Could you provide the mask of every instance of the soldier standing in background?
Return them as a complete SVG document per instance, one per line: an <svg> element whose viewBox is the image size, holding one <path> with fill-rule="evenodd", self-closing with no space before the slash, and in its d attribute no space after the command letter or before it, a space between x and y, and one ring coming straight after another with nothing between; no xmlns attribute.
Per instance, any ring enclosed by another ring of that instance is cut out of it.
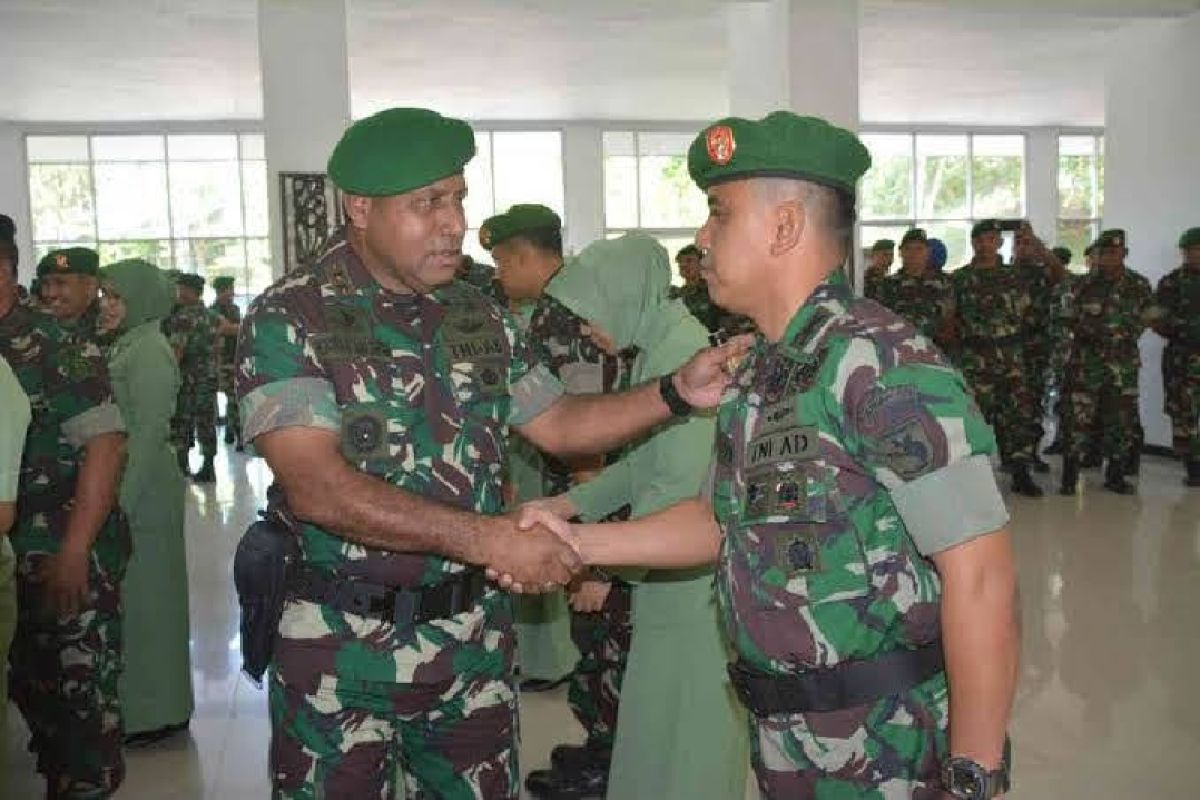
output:
<svg viewBox="0 0 1200 800"><path fill-rule="evenodd" d="M699 320L710 333L718 330L720 310L712 303L707 287L702 278L700 265L701 257L700 250L692 243L680 249L675 258L678 271L684 282L683 287L675 286L671 287L671 297L681 299L691 314Z"/></svg>
<svg viewBox="0 0 1200 800"><path fill-rule="evenodd" d="M1178 242L1183 262L1181 266L1162 278L1155 294L1158 315L1153 328L1168 341L1162 356L1162 372L1164 396L1164 411L1172 420L1172 439L1175 450L1186 466L1185 484L1190 487L1200 487L1200 228L1191 228L1182 234Z"/></svg>
<svg viewBox="0 0 1200 800"><path fill-rule="evenodd" d="M1087 438L1099 422L1102 429L1102 451L1107 460L1104 487L1118 494L1133 494L1136 490L1125 479L1136 459L1136 449L1140 447L1141 429L1138 410L1140 354L1137 342L1153 317L1153 291L1148 280L1125 266L1126 238L1123 229L1105 230L1096 242L1099 269L1081 279L1076 289L1070 322L1073 342L1071 356L1065 375L1065 411L1066 453L1060 492L1065 495L1076 494L1081 460L1085 454Z"/></svg>
<svg viewBox="0 0 1200 800"><path fill-rule="evenodd" d="M236 368L235 362L237 337L241 318L241 311L234 301L235 279L231 276L219 276L212 281L217 297L211 308L216 323L217 341L214 349L217 360L217 380L218 390L225 395L226 402L224 444L235 444L238 452L244 451L241 433L240 417L234 383Z"/></svg>
<svg viewBox="0 0 1200 800"><path fill-rule="evenodd" d="M878 299L878 292L883 280L887 277L894 261L895 244L893 240L887 239L879 239L872 246L870 252L870 262L864 274L863 283L863 296L869 299Z"/></svg>
<svg viewBox="0 0 1200 800"><path fill-rule="evenodd" d="M204 460L201 469L191 477L198 483L210 483L215 481L214 461L216 453L216 363L212 353L216 339L216 320L202 302L205 279L197 274L181 274L176 278L177 306L164 324L167 336L179 364L181 384L175 415L172 421L172 443L175 448L181 471L186 475L190 474L188 453L198 438Z"/></svg>
<svg viewBox="0 0 1200 800"><path fill-rule="evenodd" d="M928 261L928 240L924 229L912 228L903 235L900 247L902 265L899 271L883 280L878 289L877 302L909 321L919 331L945 351L951 342L954 310L954 293L950 278L932 269Z"/></svg>

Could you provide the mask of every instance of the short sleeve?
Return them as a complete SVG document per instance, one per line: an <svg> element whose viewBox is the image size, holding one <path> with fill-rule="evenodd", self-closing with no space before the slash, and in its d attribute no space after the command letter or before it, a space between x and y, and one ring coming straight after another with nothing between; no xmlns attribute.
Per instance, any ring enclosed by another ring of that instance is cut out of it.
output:
<svg viewBox="0 0 1200 800"><path fill-rule="evenodd" d="M537 361L527 335L508 312L504 312L504 323L512 354L509 373L510 391L512 401L508 423L517 427L526 424L544 412L564 394L563 384L545 365Z"/></svg>
<svg viewBox="0 0 1200 800"><path fill-rule="evenodd" d="M1003 527L1009 518L991 467L990 456L996 452L996 440L958 371L937 363L901 364L881 371L871 345L860 341L851 346L850 361L857 346L859 359L842 370L845 380L842 402L847 440L853 452L870 476L888 491L917 548L929 555Z"/></svg>
<svg viewBox="0 0 1200 800"><path fill-rule="evenodd" d="M260 435L288 427L310 427L338 432L341 425L341 416L333 385L309 344L306 329L295 312L289 307L284 293L269 290L252 305L239 330L236 360L237 367L236 384L245 441L251 442Z"/></svg>
<svg viewBox="0 0 1200 800"><path fill-rule="evenodd" d="M28 426L31 418L29 401L7 361L0 357L0 406L5 410L0 416L0 502L13 503L17 497L21 460Z"/></svg>

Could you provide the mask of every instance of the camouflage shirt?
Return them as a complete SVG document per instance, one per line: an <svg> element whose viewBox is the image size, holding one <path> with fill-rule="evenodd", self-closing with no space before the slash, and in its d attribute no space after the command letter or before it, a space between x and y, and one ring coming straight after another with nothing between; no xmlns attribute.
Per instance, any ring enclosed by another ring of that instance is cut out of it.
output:
<svg viewBox="0 0 1200 800"><path fill-rule="evenodd" d="M992 267L983 267L973 263L965 266L952 275L958 324L964 345L970 348L1000 344L1005 340L1027 336L1035 322L1035 310L1032 292L1017 271L1002 264Z"/></svg>
<svg viewBox="0 0 1200 800"><path fill-rule="evenodd" d="M343 238L336 237L316 261L274 283L250 306L239 335L237 387L245 440L292 425L330 430L340 438L342 455L356 468L415 494L461 509L493 515L503 510L502 483L509 424L523 424L539 414L561 394L561 386L545 368L534 364L526 340L508 313L469 285L458 281L428 295L393 293L380 287ZM511 617L506 594L491 592L483 609L406 631L321 607L319 613L289 608L280 629L283 637L317 639L333 645L370 638L358 657L339 664L338 673L404 682L442 680L454 674L453 647L433 664L427 647L492 637ZM412 587L435 584L466 567L436 554L391 552L360 546L316 525L303 524L298 533L307 565L339 577L364 579L382 585Z"/></svg>
<svg viewBox="0 0 1200 800"><path fill-rule="evenodd" d="M0 322L0 355L9 362L30 402L32 414L24 451L19 481L18 519L12 534L12 544L17 553L57 553L64 531L87 441L97 436L126 430L115 400L102 353L94 342L81 341L49 316L18 303ZM122 512L114 509L93 545L102 566L118 575L130 551L129 532Z"/></svg>
<svg viewBox="0 0 1200 800"><path fill-rule="evenodd" d="M706 284L700 283L671 287L670 297L682 300L690 313L697 319L711 332L716 331L719 327L720 309L712 303Z"/></svg>
<svg viewBox="0 0 1200 800"><path fill-rule="evenodd" d="M886 280L890 277L886 269L868 269L865 273L863 279L863 297L870 299L879 300L881 288Z"/></svg>
<svg viewBox="0 0 1200 800"><path fill-rule="evenodd" d="M237 341L236 335L224 335L218 334L219 340L217 357L221 364L232 364L235 357ZM222 319L234 323L241 323L241 310L234 302L225 303L215 302L210 308L211 313L218 319Z"/></svg>
<svg viewBox="0 0 1200 800"><path fill-rule="evenodd" d="M1118 361L1127 367L1139 367L1141 363L1138 341L1148 326L1154 306L1154 292L1149 282L1144 276L1124 267L1119 275L1111 276L1099 269L1081 278L1075 287L1073 294L1072 315L1070 320L1075 357L1084 361L1093 360Z"/></svg>
<svg viewBox="0 0 1200 800"><path fill-rule="evenodd" d="M950 278L944 274L928 270L922 275L915 275L902 270L883 280L877 290L876 300L896 314L907 320L929 339L937 341L944 323L954 312L954 293Z"/></svg>
<svg viewBox="0 0 1200 800"><path fill-rule="evenodd" d="M212 312L201 303L191 305L179 305L163 323L164 333L172 347L180 355L179 362L181 377L184 381L215 380L216 368L213 351L216 337L216 322Z"/></svg>
<svg viewBox="0 0 1200 800"><path fill-rule="evenodd" d="M1159 317L1156 327L1170 342L1194 349L1200 349L1200 267L1182 266L1162 277L1155 293L1155 300Z"/></svg>
<svg viewBox="0 0 1200 800"><path fill-rule="evenodd" d="M935 641L940 635L940 581L928 555L1002 527L1008 519L988 461L996 442L958 372L911 326L876 303L853 298L844 278L836 274L819 287L793 318L779 344L758 343L746 359L719 411L713 504L723 537L718 573L718 596L730 639L742 662L760 670L783 674L824 667Z"/></svg>

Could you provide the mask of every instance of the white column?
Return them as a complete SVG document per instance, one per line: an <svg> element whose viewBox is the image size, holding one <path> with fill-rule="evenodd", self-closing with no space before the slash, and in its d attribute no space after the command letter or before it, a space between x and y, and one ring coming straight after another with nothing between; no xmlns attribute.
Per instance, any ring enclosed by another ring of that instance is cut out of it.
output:
<svg viewBox="0 0 1200 800"><path fill-rule="evenodd" d="M0 212L11 216L16 226L16 242L20 252L19 280L27 286L34 273L35 261L32 243L32 221L30 217L30 203L28 178L22 132L16 125L0 120Z"/></svg>
<svg viewBox="0 0 1200 800"><path fill-rule="evenodd" d="M602 128L594 124L564 124L562 146L564 178L565 232L564 251L569 254L577 253L588 244L603 237L605 227Z"/></svg>
<svg viewBox="0 0 1200 800"><path fill-rule="evenodd" d="M265 144L270 202L271 242L277 274L281 266L281 219L278 175L282 171L324 171L329 154L350 120L350 105L346 29L346 6L344 0L258 0L259 51L262 81Z"/></svg>
<svg viewBox="0 0 1200 800"><path fill-rule="evenodd" d="M1026 215L1038 235L1047 243L1055 243L1058 210L1057 179L1057 129L1041 127L1029 130L1026 137ZM1082 261L1082 253L1075 253L1074 257Z"/></svg>
<svg viewBox="0 0 1200 800"><path fill-rule="evenodd" d="M1126 229L1130 251L1128 264L1155 283L1180 263L1176 243L1182 230L1200 223L1200 151L1197 146L1197 133L1200 129L1200 108L1181 87L1200 74L1200 50L1194 45L1200 38L1200 12L1180 19L1141 21L1128 24L1110 38L1106 76L1106 146L1105 227ZM1165 446L1170 444L1170 423L1162 411L1160 360L1163 341L1151 332L1142 338L1141 412L1148 443Z"/></svg>

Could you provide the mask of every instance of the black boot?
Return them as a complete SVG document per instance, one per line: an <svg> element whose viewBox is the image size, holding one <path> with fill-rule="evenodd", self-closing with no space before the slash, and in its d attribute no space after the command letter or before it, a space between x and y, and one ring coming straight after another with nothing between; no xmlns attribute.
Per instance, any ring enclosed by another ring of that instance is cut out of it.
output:
<svg viewBox="0 0 1200 800"><path fill-rule="evenodd" d="M611 761L611 749L590 744L580 745L558 745L553 748L550 755L552 769L559 771L576 771L588 766L603 766L606 770Z"/></svg>
<svg viewBox="0 0 1200 800"><path fill-rule="evenodd" d="M225 428L224 437L224 444L228 445L235 443L235 434L233 429L230 425L226 424Z"/></svg>
<svg viewBox="0 0 1200 800"><path fill-rule="evenodd" d="M577 771L537 770L530 773L526 779L525 786L533 796L542 800L580 800L584 798L604 798L607 792L608 776L608 767L589 766Z"/></svg>
<svg viewBox="0 0 1200 800"><path fill-rule="evenodd" d="M1105 475L1106 479L1104 485L1105 488L1115 493L1123 495L1131 495L1135 493L1135 487L1125 480L1124 465L1122 461L1115 459L1110 459Z"/></svg>
<svg viewBox="0 0 1200 800"><path fill-rule="evenodd" d="M1095 451L1090 451L1084 455L1080 465L1082 469L1094 469L1100 467L1103 460L1101 454Z"/></svg>
<svg viewBox="0 0 1200 800"><path fill-rule="evenodd" d="M200 470L193 476L193 480L197 483L206 484L215 482L214 460L212 456L205 456L203 464Z"/></svg>
<svg viewBox="0 0 1200 800"><path fill-rule="evenodd" d="M1016 494L1033 498L1043 497L1044 492L1033 480L1029 472L1028 466L1021 462L1014 462L1011 469L1012 479L1012 491Z"/></svg>
<svg viewBox="0 0 1200 800"><path fill-rule="evenodd" d="M1079 477L1079 466L1076 460L1068 456L1064 460L1064 464L1062 477L1059 494L1066 496L1073 496L1077 494Z"/></svg>
<svg viewBox="0 0 1200 800"><path fill-rule="evenodd" d="M1185 461L1187 472L1187 476L1184 481L1185 486L1192 487L1200 487L1200 459L1190 459Z"/></svg>
<svg viewBox="0 0 1200 800"><path fill-rule="evenodd" d="M1050 464L1045 461L1040 455L1035 454L1032 463L1034 471L1040 474L1048 474L1051 470Z"/></svg>
<svg viewBox="0 0 1200 800"><path fill-rule="evenodd" d="M1062 455L1064 452L1064 445L1062 436L1058 435L1055 439L1043 452L1047 455Z"/></svg>

